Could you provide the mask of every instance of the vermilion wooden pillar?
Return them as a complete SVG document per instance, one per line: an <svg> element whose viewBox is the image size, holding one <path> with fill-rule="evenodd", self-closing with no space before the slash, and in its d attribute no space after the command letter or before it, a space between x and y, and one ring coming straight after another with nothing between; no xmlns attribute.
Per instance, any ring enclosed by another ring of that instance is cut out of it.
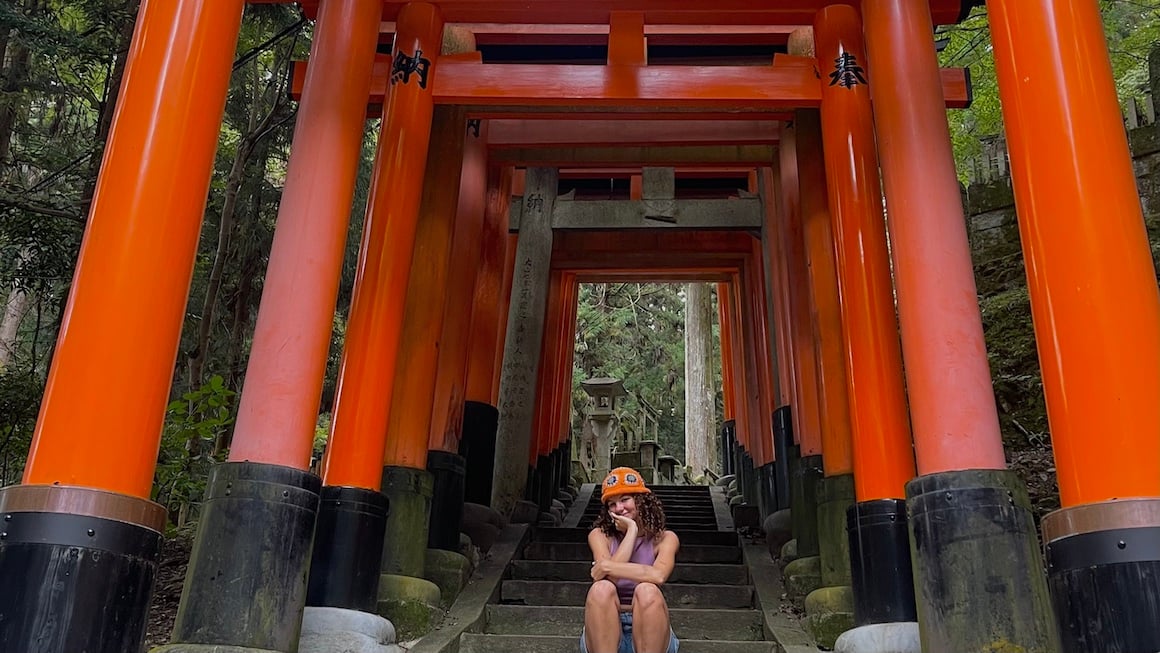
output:
<svg viewBox="0 0 1160 653"><path fill-rule="evenodd" d="M800 445L802 459L822 455L821 425L820 421L815 344L813 336L808 286L809 280L801 215L796 140L796 131L792 126L782 129L779 145L780 188L782 201L783 217L779 224L779 241L786 271L786 284L789 290L790 303L788 317L794 353L794 382L797 401L793 411L794 431Z"/></svg>
<svg viewBox="0 0 1160 653"><path fill-rule="evenodd" d="M80 650L107 653L141 649L165 515L164 508L148 500L203 214L242 10L241 1L147 0L141 4L124 77L22 483L0 490L0 508L5 516L0 543L0 575L7 580L0 596L0 640L6 650Z"/></svg>
<svg viewBox="0 0 1160 653"><path fill-rule="evenodd" d="M393 80L384 114L363 236L334 409L332 429L323 468L324 484L379 489L382 481L382 452L385 448L388 417L403 326L404 312L432 122L433 104L428 78L414 74ZM405 63L415 60L417 50L429 58L428 77L435 72L443 23L435 6L421 2L406 5L398 20L394 57ZM425 449L426 432L421 435Z"/></svg>
<svg viewBox="0 0 1160 653"><path fill-rule="evenodd" d="M482 505L490 505L498 412L495 402L498 375L497 362L503 354L501 316L506 316L505 297L510 296L510 285L504 286L509 236L507 232L508 214L512 193L512 168L489 166L487 180L487 195L484 222L480 240L480 259L473 299L472 321L467 370L466 401L464 408L462 437L459 451L466 459L465 501ZM514 247L511 260L514 264Z"/></svg>
<svg viewBox="0 0 1160 653"><path fill-rule="evenodd" d="M986 354L959 191L931 31L930 9L923 0L864 0L862 8L875 121L886 201L905 369L919 477L907 485L911 541L923 543L912 547L918 614L924 650L984 651L997 640L1030 650L1057 650L1057 645L1032 515L1023 484L1006 468Z"/></svg>
<svg viewBox="0 0 1160 653"><path fill-rule="evenodd" d="M434 111L430 80L437 71L443 26L437 7L426 3L405 4L397 19L392 59L399 72L393 76L383 118L340 371L330 439L324 461L324 484L384 490L391 503L378 599L409 598L426 602L438 594L417 578L395 583L396 576L420 576L426 547L427 513L431 490L430 478L424 468L430 412L430 385L420 410L424 424L396 437L390 453L391 466L383 466L392 405L398 388L396 364L402 351L415 343L405 342L405 314L415 246ZM451 133L462 143L461 119ZM461 159L461 150L449 155L457 169ZM424 380L433 377L433 371L423 368ZM447 122L456 122L454 116L444 115Z"/></svg>
<svg viewBox="0 0 1160 653"><path fill-rule="evenodd" d="M465 405L464 399L467 370L467 352L474 315L473 297L481 253L480 244L487 198L486 189L487 179L486 124L468 121L457 204L455 213L445 296L443 302L442 330L438 342L437 364L429 431L427 466L434 478L428 548L459 553L465 495L466 461L460 447Z"/></svg>
<svg viewBox="0 0 1160 653"><path fill-rule="evenodd" d="M438 107L434 115L415 242L402 319L403 325L390 404L383 464L384 492L392 502L383 557L384 573L422 578L426 546L417 546L417 539L428 541L431 514L443 520L442 513L432 513L435 476L428 471L432 411L436 385L449 280L453 234L455 230L466 127L464 111L457 107ZM449 460L436 461L441 473L454 474ZM457 549L458 530L454 534Z"/></svg>
<svg viewBox="0 0 1160 653"><path fill-rule="evenodd" d="M795 442L793 428L793 406L796 402L795 392L793 351L791 345L788 290L785 286L785 262L780 241L780 224L784 219L778 181L780 174L780 161L774 160L771 167L757 169L758 187L764 203L765 220L762 229L761 250L766 288L764 298L767 303L766 315L772 332L768 335L776 364L777 392L773 398L772 433L774 452L774 484L777 510L788 510L791 504L791 478L801 452ZM777 542L793 534L781 535L774 532L780 527L771 522L765 530L772 555L780 556Z"/></svg>
<svg viewBox="0 0 1160 653"><path fill-rule="evenodd" d="M757 503L756 491L757 486L753 478L756 435L760 428L757 422L757 386L754 363L747 359L752 356L751 333L747 334L744 295L741 285L741 270L732 273L729 288L730 301L729 305L734 377L735 419L740 454L738 458L739 469L738 490L743 494L745 502L753 505Z"/></svg>
<svg viewBox="0 0 1160 653"><path fill-rule="evenodd" d="M527 499L538 504L541 514L550 513L552 500L555 496L552 486L552 467L549 456L557 441L554 430L557 414L553 411L559 388L556 377L561 363L559 353L561 333L564 314L564 274L558 270L552 270L549 276L543 333L540 351L540 361L534 396L534 407L533 430L528 453L529 467Z"/></svg>
<svg viewBox="0 0 1160 653"><path fill-rule="evenodd" d="M816 484L817 519L820 565L820 587L806 597L807 616L813 617L819 604L830 612L854 614L848 538L846 532L846 512L855 502L850 416L845 363L846 354L841 317L843 298L839 292L819 113L815 110L798 110L795 114L796 146L802 222L809 276L818 377L819 408L821 413L823 478ZM814 635L826 646L832 645L827 638L833 635L814 629Z"/></svg>
<svg viewBox="0 0 1160 653"><path fill-rule="evenodd" d="M1074 1L1027 0L987 2L1029 290L1063 509L1043 518L1049 581L1064 651L1160 650L1160 624L1152 607L1160 600L1160 549L1160 401L1160 297L1098 7L1094 0Z"/></svg>
<svg viewBox="0 0 1160 653"><path fill-rule="evenodd" d="M563 343L564 363L559 379L561 386L560 401L557 421L560 437L560 470L560 489L568 491L574 498L574 492L568 489L572 486L571 466L572 452L571 426L573 377L577 327L579 284L575 274L568 274L565 278L565 322L563 331L565 338Z"/></svg>
<svg viewBox="0 0 1160 653"><path fill-rule="evenodd" d="M381 541L387 502L376 490L362 488L320 488L320 479L309 471L316 423L365 122L366 104L378 35L372 25L378 8L373 0L346 3L330 1L321 4L311 55L316 68L308 72L299 110L282 199L228 462L214 468L199 523L198 542L190 566L173 640L183 646L211 633L215 642L278 649L295 640L301 625L303 604L356 609L374 608L374 586L357 591L349 581L361 565L376 566L377 559L359 554L356 542L329 539L334 531ZM288 608L261 633L246 632L263 606L274 600ZM222 537L223 531L245 527L253 536L236 540ZM278 542L282 556L273 566L266 556L271 542ZM221 588L217 581L222 575L248 580ZM323 535L312 549L316 517ZM306 583L308 565L315 568L314 582ZM356 507L352 512L336 509L339 505Z"/></svg>
<svg viewBox="0 0 1160 653"><path fill-rule="evenodd" d="M823 467L827 477L853 474L849 404L846 388L845 356L841 318L841 302L837 280L819 114L811 110L799 110L795 115L795 124L801 216L810 284L810 301L818 374L819 409L821 414Z"/></svg>
<svg viewBox="0 0 1160 653"><path fill-rule="evenodd" d="M802 561L790 561L787 572L812 574L820 582L817 570L819 549L817 514L817 484L823 475L822 436L817 360L818 353L813 334L809 287L809 271L806 257L799 182L796 126L785 125L780 135L778 159L781 218L777 223L780 257L783 261L788 297L789 338L794 354L793 378L795 402L791 415L794 434L799 444L799 461L791 472L791 497L792 531L796 546L796 554Z"/></svg>
<svg viewBox="0 0 1160 653"><path fill-rule="evenodd" d="M847 386L850 409L854 477L857 503L847 518L857 625L916 621L905 503L905 485L916 473L903 383L901 350L899 342L869 88L872 71L866 71L860 14L853 6L837 5L822 9L815 22L816 48L820 64L832 67L823 88L821 127L842 310Z"/></svg>
<svg viewBox="0 0 1160 653"><path fill-rule="evenodd" d="M745 264L745 289L754 344L753 354L758 384L758 421L756 473L760 513L763 520L778 510L779 504L776 485L775 456L773 437L773 412L777 390L771 367L775 360L770 347L769 327L767 322L768 310L766 305L762 249L761 239L753 238L751 245L751 253Z"/></svg>
<svg viewBox="0 0 1160 653"><path fill-rule="evenodd" d="M736 398L734 385L733 352L729 287L724 281L716 283L720 346L722 362L721 367L723 410L723 421L721 437L721 452L723 464L723 473L727 475L737 475L736 455L738 446L736 427Z"/></svg>

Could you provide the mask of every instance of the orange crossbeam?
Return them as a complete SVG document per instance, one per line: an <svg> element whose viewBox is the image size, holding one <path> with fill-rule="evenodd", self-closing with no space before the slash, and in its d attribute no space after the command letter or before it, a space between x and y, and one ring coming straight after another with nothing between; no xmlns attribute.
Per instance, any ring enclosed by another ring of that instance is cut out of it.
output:
<svg viewBox="0 0 1160 653"><path fill-rule="evenodd" d="M574 120L498 119L489 121L489 148L536 145L572 146L612 145L623 146L709 144L769 144L777 142L779 122L770 120L743 120L724 122L710 122L702 120L636 120L628 121Z"/></svg>
<svg viewBox="0 0 1160 653"><path fill-rule="evenodd" d="M461 23L456 25L471 32L479 46L497 45L603 46L607 44L610 28L608 24L546 24ZM667 25L645 24L644 33L650 46L668 46L785 45L791 32L801 26L794 25ZM387 20L380 26L380 43L392 43L396 23Z"/></svg>
<svg viewBox="0 0 1160 653"><path fill-rule="evenodd" d="M613 11L643 12L646 24L692 25L810 25L818 11L831 4L856 4L849 1L827 0L717 0L713 2L701 0L518 0L431 0L447 23L568 24L607 24ZM957 23L964 12L962 0L929 0L931 15L935 25ZM384 0L383 20L393 20L401 8L412 0ZM315 16L320 0L297 0L309 18ZM249 0L256 4L288 3L295 0Z"/></svg>
<svg viewBox="0 0 1160 653"><path fill-rule="evenodd" d="M772 66L610 66L538 64L487 64L465 61L443 61L432 83L435 103L470 105L474 117L504 117L551 109L579 117L589 110L616 113L671 114L684 112L731 111L717 116L737 120L753 120L746 112L774 112L820 106L821 86L812 58L777 56ZM965 68L942 69L943 92L948 108L963 108L970 103L970 82ZM390 59L382 56L375 62L369 104L374 115L385 99L390 73ZM294 62L291 95L298 99L309 62Z"/></svg>

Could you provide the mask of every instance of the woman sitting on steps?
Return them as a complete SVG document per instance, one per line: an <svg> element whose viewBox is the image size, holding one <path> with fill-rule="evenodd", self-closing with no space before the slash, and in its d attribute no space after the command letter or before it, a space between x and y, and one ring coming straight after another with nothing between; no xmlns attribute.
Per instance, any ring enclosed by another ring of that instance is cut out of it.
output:
<svg viewBox="0 0 1160 653"><path fill-rule="evenodd" d="M602 508L587 539L593 555L591 575L594 582L588 593L585 608L585 625L580 640L580 653L677 653L679 643L671 628L668 608L660 589L672 572L679 545L677 534L665 529L665 518L661 502L645 485L639 473L626 466L611 471L602 484Z"/></svg>

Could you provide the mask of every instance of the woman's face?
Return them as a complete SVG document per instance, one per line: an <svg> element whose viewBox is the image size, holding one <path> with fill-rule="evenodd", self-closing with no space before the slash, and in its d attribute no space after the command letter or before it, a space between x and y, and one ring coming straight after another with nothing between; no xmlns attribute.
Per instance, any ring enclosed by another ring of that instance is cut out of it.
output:
<svg viewBox="0 0 1160 653"><path fill-rule="evenodd" d="M609 500L606 505L611 514L635 520L637 517L637 509L634 495L622 495Z"/></svg>

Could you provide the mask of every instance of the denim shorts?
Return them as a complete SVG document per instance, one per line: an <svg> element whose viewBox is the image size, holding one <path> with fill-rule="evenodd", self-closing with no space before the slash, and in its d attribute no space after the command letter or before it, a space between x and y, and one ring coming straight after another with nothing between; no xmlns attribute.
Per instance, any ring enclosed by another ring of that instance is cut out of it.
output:
<svg viewBox="0 0 1160 653"><path fill-rule="evenodd" d="M633 617L631 612L620 612L619 616L622 631L617 653L635 653L634 645L632 635L632 629ZM666 653L678 653L679 645L679 641L670 627L670 638L668 648ZM580 653L589 653L586 644L584 632L580 635L579 649Z"/></svg>

